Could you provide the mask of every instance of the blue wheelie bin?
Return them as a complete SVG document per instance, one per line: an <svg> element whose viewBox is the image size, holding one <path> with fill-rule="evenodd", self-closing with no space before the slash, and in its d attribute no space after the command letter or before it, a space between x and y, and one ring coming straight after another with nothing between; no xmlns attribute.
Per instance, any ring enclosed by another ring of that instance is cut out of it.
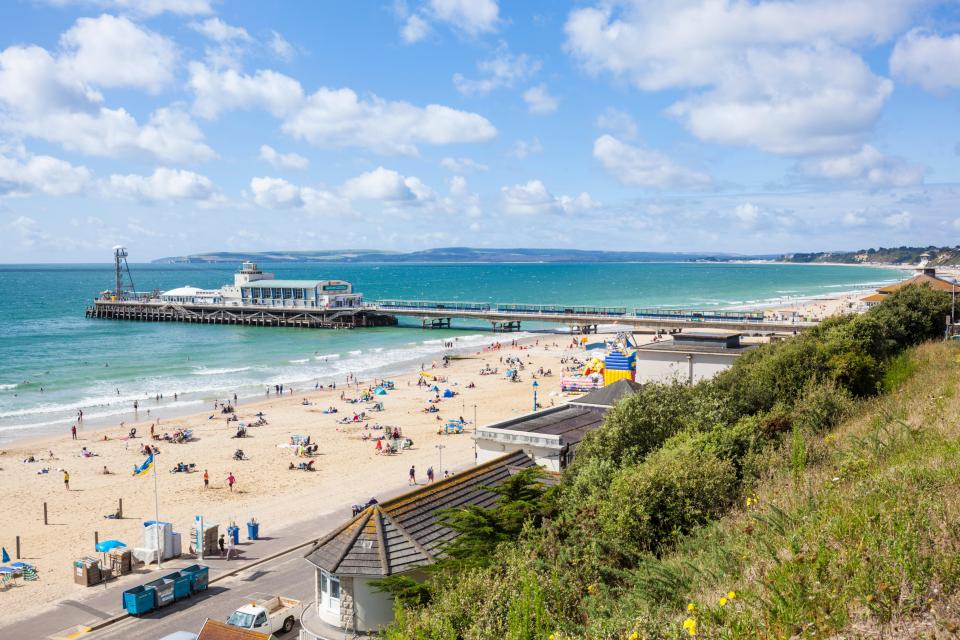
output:
<svg viewBox="0 0 960 640"><path fill-rule="evenodd" d="M147 613L155 608L155 591L142 585L139 585L123 592L122 596L122 600L124 608L129 614L136 615L141 615Z"/></svg>
<svg viewBox="0 0 960 640"><path fill-rule="evenodd" d="M227 531L227 535L231 537L233 540L234 545L239 545L239 527L235 526L228 526Z"/></svg>
<svg viewBox="0 0 960 640"><path fill-rule="evenodd" d="M194 594L207 589L209 578L209 567L199 564L195 564L180 570L181 575L188 575L190 578L191 589Z"/></svg>
<svg viewBox="0 0 960 640"><path fill-rule="evenodd" d="M187 597L191 595L191 576L185 575L181 572L177 572L166 575L161 579L171 581L173 585L174 600L179 600Z"/></svg>
<svg viewBox="0 0 960 640"><path fill-rule="evenodd" d="M259 537L259 522L248 522L247 524L248 540L257 540Z"/></svg>

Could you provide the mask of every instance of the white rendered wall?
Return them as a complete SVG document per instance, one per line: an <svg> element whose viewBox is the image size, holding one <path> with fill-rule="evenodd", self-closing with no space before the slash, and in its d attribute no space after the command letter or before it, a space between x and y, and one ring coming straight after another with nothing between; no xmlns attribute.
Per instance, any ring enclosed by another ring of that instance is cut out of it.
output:
<svg viewBox="0 0 960 640"><path fill-rule="evenodd" d="M356 629L360 631L375 631L381 626L388 624L393 620L393 599L390 594L376 591L370 584L370 580L363 578L354 578L353 582L354 590L354 610ZM419 579L412 575L415 579Z"/></svg>
<svg viewBox="0 0 960 640"><path fill-rule="evenodd" d="M692 374L693 382L711 378L721 371L731 366L737 356L724 354L688 354L672 352L639 351L637 355L637 382L644 383L650 382L665 383L673 381L686 382L690 381L691 373L690 366L692 357Z"/></svg>
<svg viewBox="0 0 960 640"><path fill-rule="evenodd" d="M505 443L484 439L477 439L477 461L478 465L517 451L523 451L533 456L535 463L549 471L560 472L560 460L558 452L554 450L519 443L515 444Z"/></svg>

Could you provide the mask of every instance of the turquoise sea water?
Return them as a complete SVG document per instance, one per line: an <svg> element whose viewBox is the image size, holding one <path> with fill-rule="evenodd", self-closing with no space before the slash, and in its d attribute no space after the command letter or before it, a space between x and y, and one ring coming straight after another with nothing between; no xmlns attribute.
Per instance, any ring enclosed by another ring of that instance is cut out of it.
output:
<svg viewBox="0 0 960 640"><path fill-rule="evenodd" d="M264 386L281 383L298 389L344 377L349 371L363 376L400 371L442 354L441 341L459 338L458 346L481 345L493 339L486 325L455 320L453 330L427 331L411 325L395 328L338 331L121 322L84 318L84 310L99 291L112 287L112 265L13 265L0 267L0 442L69 429L79 407L89 423L131 420L133 400L157 414L199 410L235 392L242 396L263 395ZM787 297L815 296L868 287L900 278L900 272L874 268L802 265L682 263L623 263L609 264L315 265L261 265L281 278L336 278L351 281L368 299L393 298L588 305L711 308L759 304ZM214 288L231 281L237 265L130 265L138 292L186 285ZM164 401L157 403L153 396L163 393ZM174 408L173 393L180 394Z"/></svg>

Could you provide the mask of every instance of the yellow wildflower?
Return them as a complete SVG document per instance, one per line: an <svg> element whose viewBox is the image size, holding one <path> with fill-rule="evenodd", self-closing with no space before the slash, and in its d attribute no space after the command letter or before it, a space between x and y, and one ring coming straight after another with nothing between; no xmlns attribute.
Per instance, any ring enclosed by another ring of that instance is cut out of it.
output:
<svg viewBox="0 0 960 640"><path fill-rule="evenodd" d="M691 617L684 620L683 624L683 628L687 631L690 636L695 636L697 631L697 621Z"/></svg>
<svg viewBox="0 0 960 640"><path fill-rule="evenodd" d="M556 638L555 634L550 634L548 640L556 640Z"/></svg>
<svg viewBox="0 0 960 640"><path fill-rule="evenodd" d="M689 603L687 606L688 613L689 612L693 612L696 608L694 603Z"/></svg>
<svg viewBox="0 0 960 640"><path fill-rule="evenodd" d="M587 588L588 593L593 594L595 594L597 590L597 585L595 584L589 584Z"/></svg>
<svg viewBox="0 0 960 640"><path fill-rule="evenodd" d="M721 607L725 606L727 602L727 598L725 597L721 597L719 600L719 604Z"/></svg>
<svg viewBox="0 0 960 640"><path fill-rule="evenodd" d="M633 631L631 635L629 636L628 640L639 640L639 635L637 631Z"/></svg>
<svg viewBox="0 0 960 640"><path fill-rule="evenodd" d="M727 595L728 600L732 600L736 598L736 593L733 591L729 591Z"/></svg>

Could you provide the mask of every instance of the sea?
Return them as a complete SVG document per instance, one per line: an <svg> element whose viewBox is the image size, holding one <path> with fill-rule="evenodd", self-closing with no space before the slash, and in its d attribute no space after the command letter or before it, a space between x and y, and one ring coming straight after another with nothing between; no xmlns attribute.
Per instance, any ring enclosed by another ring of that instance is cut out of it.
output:
<svg viewBox="0 0 960 640"><path fill-rule="evenodd" d="M215 399L264 397L266 387L278 384L299 390L344 380L349 372L366 379L412 370L443 355L448 340L460 351L474 350L497 339L481 321L454 320L452 329L423 330L416 320L402 320L399 327L346 330L330 330L131 322L89 319L83 313L98 293L113 286L113 264L51 265L0 265L0 444L55 433L67 433L81 408L87 425L110 425L133 420L133 401L140 403L139 417L180 415L208 409ZM283 279L344 279L368 299L390 298L484 302L716 309L757 306L871 288L905 277L901 271L862 266L732 263L653 263L525 264L260 264ZM213 289L231 281L238 264L131 264L136 291L165 290L186 285ZM524 324L525 331L549 330L549 326Z"/></svg>

